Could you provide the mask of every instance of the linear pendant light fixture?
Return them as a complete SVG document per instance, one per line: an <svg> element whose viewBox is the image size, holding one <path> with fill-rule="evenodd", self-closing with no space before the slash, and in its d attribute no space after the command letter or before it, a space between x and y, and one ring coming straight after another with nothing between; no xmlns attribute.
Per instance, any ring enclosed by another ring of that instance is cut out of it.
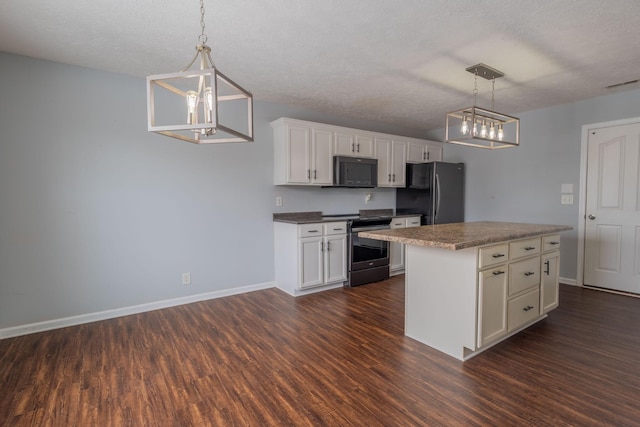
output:
<svg viewBox="0 0 640 427"><path fill-rule="evenodd" d="M466 71L474 74L474 106L447 113L446 117L445 142L488 149L495 149L519 146L519 118L494 111L495 79L503 77L503 73L484 64L481 63L467 68ZM491 109L481 108L476 105L478 91L477 86L477 80L478 76L492 81L492 96Z"/></svg>
<svg viewBox="0 0 640 427"><path fill-rule="evenodd" d="M212 60L210 47L206 45L207 39L204 20L204 0L200 0L201 30L195 56L189 64L180 72L152 75L147 77L148 130L154 132L196 144L239 142L253 142L253 95L217 70ZM199 67L192 68L199 58Z"/></svg>

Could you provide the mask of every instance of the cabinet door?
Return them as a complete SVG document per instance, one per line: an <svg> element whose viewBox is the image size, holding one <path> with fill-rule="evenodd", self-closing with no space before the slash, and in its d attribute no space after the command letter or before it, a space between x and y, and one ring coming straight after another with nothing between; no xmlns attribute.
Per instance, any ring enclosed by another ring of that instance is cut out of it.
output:
<svg viewBox="0 0 640 427"><path fill-rule="evenodd" d="M507 270L506 265L485 271L479 273L478 317L478 348L495 340L505 334L507 330L507 314L506 301L507 279Z"/></svg>
<svg viewBox="0 0 640 427"><path fill-rule="evenodd" d="M347 244L347 235L333 235L325 238L324 250L325 268L325 283L330 284L330 283L343 282L347 280L347 262L346 258Z"/></svg>
<svg viewBox="0 0 640 427"><path fill-rule="evenodd" d="M322 249L324 245L323 236L317 237L299 238L299 288L306 288L321 285L323 284L323 253Z"/></svg>
<svg viewBox="0 0 640 427"><path fill-rule="evenodd" d="M335 147L334 151L335 155L352 156L356 156L355 149L355 134L351 133L341 132L335 132Z"/></svg>
<svg viewBox="0 0 640 427"><path fill-rule="evenodd" d="M365 135L360 135L356 134L354 142L355 142L355 155L359 157L374 158L374 141L373 137Z"/></svg>
<svg viewBox="0 0 640 427"><path fill-rule="evenodd" d="M543 314L557 307L559 303L559 251L555 251L541 256L541 277L540 314Z"/></svg>
<svg viewBox="0 0 640 427"><path fill-rule="evenodd" d="M392 141L392 165L391 169L393 187L405 187L406 181L406 168L405 166L407 162L407 143L403 141Z"/></svg>
<svg viewBox="0 0 640 427"><path fill-rule="evenodd" d="M313 147L310 178L313 184L320 185L331 185L333 182L333 132L320 129L312 129L312 145Z"/></svg>
<svg viewBox="0 0 640 427"><path fill-rule="evenodd" d="M407 143L407 163L421 163L426 162L426 143L421 142L417 141L411 141Z"/></svg>
<svg viewBox="0 0 640 427"><path fill-rule="evenodd" d="M288 126L287 131L287 151L288 156L287 167L287 183L302 184L310 183L310 174L311 170L310 161L311 158L310 129L305 127L292 126Z"/></svg>
<svg viewBox="0 0 640 427"><path fill-rule="evenodd" d="M430 162L431 161L442 161L442 147L438 146L427 145L425 146L426 154L426 161Z"/></svg>
<svg viewBox="0 0 640 427"><path fill-rule="evenodd" d="M378 187L392 187L392 173L391 169L392 163L392 157L391 140L388 139L376 138L376 157L378 161Z"/></svg>

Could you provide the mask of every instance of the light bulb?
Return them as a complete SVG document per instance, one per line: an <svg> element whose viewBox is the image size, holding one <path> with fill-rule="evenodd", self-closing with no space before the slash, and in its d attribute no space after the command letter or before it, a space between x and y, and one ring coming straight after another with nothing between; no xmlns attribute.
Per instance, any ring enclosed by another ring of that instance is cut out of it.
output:
<svg viewBox="0 0 640 427"><path fill-rule="evenodd" d="M494 139L496 135L495 126L493 122L490 124L489 133L489 137L490 139Z"/></svg>
<svg viewBox="0 0 640 427"><path fill-rule="evenodd" d="M469 129L467 116L465 115L463 115L463 119L460 131L461 131L461 133L465 135L469 133Z"/></svg>
<svg viewBox="0 0 640 427"><path fill-rule="evenodd" d="M480 135L483 139L484 138L487 136L487 129L486 122L483 120L480 130Z"/></svg>
<svg viewBox="0 0 640 427"><path fill-rule="evenodd" d="M196 109L198 102L198 96L197 92L193 91L188 91L186 94L186 100L188 109L188 113L187 124L196 124Z"/></svg>
<svg viewBox="0 0 640 427"><path fill-rule="evenodd" d="M472 130L472 135L475 136L476 136L478 132L477 125L477 124L474 120Z"/></svg>
<svg viewBox="0 0 640 427"><path fill-rule="evenodd" d="M203 96L205 104L205 118L207 123L212 123L212 114L214 106L214 101L212 89L211 87L206 87L203 92L204 96Z"/></svg>
<svg viewBox="0 0 640 427"><path fill-rule="evenodd" d="M498 133L497 134L498 140L502 141L504 137L504 133L503 126L504 125L500 124L498 129Z"/></svg>

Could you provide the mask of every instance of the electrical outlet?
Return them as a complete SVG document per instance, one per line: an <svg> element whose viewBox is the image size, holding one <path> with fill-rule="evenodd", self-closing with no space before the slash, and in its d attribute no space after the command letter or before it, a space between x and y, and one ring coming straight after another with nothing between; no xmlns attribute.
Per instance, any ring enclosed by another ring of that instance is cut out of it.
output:
<svg viewBox="0 0 640 427"><path fill-rule="evenodd" d="M279 207L283 205L283 198L281 196L277 196L276 199L276 206Z"/></svg>
<svg viewBox="0 0 640 427"><path fill-rule="evenodd" d="M573 205L573 195L571 194L563 194L561 197L561 204Z"/></svg>
<svg viewBox="0 0 640 427"><path fill-rule="evenodd" d="M185 285L190 285L191 281L190 271L182 274L182 284Z"/></svg>

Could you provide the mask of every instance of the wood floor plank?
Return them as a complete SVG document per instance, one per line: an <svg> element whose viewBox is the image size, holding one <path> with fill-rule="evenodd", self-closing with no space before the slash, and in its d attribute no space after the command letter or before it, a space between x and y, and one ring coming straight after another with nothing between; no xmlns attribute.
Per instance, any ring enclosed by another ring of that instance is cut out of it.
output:
<svg viewBox="0 0 640 427"><path fill-rule="evenodd" d="M640 299L561 285L560 305L548 318L463 364L404 335L404 292L403 275L382 282L349 289L340 289L294 298L275 288L15 338L0 340L0 425L7 426L297 426L354 426L521 425L640 426Z"/></svg>

